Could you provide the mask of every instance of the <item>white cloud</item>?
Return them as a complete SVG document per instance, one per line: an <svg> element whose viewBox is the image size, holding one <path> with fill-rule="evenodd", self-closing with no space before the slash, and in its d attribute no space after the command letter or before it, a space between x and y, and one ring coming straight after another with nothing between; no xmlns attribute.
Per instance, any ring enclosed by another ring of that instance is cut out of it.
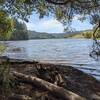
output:
<svg viewBox="0 0 100 100"><path fill-rule="evenodd" d="M26 24L28 28L28 30L34 30L38 32L42 32L55 33L62 33L64 29L63 25L58 21L55 19L51 17L46 17L40 20L38 16L34 15L32 15L28 24L27 22ZM71 26L77 30L83 30L92 28L93 27L89 24L89 20L87 20L83 22L79 21L78 19L82 18L82 15L76 15L75 17L74 15L73 21Z"/></svg>
<svg viewBox="0 0 100 100"><path fill-rule="evenodd" d="M82 15L78 15L74 16L73 20L77 20L83 17Z"/></svg>
<svg viewBox="0 0 100 100"><path fill-rule="evenodd" d="M62 24L56 20L54 19L50 19L52 20L49 20L41 22L41 26L44 27L46 28L44 29L50 29L58 27L62 27Z"/></svg>
<svg viewBox="0 0 100 100"><path fill-rule="evenodd" d="M27 26L29 30L35 30L39 32L47 32L51 33L55 32L58 33L63 32L64 27L63 26L62 24L55 19L51 18L51 19L46 20L48 19L44 20L40 20L36 22L32 22L26 23Z"/></svg>

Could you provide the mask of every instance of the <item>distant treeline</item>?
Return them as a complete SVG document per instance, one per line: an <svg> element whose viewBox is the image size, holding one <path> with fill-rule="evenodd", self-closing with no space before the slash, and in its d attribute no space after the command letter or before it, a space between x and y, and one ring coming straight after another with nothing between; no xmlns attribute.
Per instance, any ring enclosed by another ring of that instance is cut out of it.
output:
<svg viewBox="0 0 100 100"><path fill-rule="evenodd" d="M92 32L93 34L92 30L80 31L71 32L61 33L57 33L59 34L55 33L53 33L49 34L51 33L39 32L27 30L27 27L25 23L21 21L18 21L16 18L14 21L14 29L9 40L22 40L37 39L49 39L58 38L56 39L63 38L92 38ZM97 34L97 38L100 38L100 34ZM0 36L0 40L3 40L5 39L2 39Z"/></svg>
<svg viewBox="0 0 100 100"><path fill-rule="evenodd" d="M69 34L65 35L65 38L84 38L91 39L93 36L93 30L85 30L87 31L82 31L78 33ZM98 30L96 37L99 38L100 38L100 30Z"/></svg>

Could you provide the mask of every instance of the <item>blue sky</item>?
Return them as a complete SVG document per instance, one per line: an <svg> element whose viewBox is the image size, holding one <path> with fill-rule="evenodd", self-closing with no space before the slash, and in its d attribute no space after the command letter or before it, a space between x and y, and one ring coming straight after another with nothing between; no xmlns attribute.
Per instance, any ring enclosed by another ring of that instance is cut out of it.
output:
<svg viewBox="0 0 100 100"><path fill-rule="evenodd" d="M26 24L28 28L28 30L34 30L38 32L42 32L55 33L63 33L64 28L63 25L54 18L52 17L44 17L43 19L39 19L39 16L36 14L32 14L30 17L28 24L27 22ZM89 20L87 20L83 22L82 22L77 19L81 16L78 15L74 17L73 21L71 26L78 31L81 30L93 29L91 28L93 27L89 22Z"/></svg>

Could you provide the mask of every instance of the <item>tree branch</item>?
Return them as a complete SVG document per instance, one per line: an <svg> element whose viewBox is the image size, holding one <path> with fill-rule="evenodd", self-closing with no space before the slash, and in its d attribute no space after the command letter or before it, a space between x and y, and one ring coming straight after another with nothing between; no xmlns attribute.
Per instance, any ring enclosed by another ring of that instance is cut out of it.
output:
<svg viewBox="0 0 100 100"><path fill-rule="evenodd" d="M50 0L44 0L47 1L49 3L51 3L57 5L65 5L69 3L70 2L72 1L68 0L64 1L66 2L57 2Z"/></svg>
<svg viewBox="0 0 100 100"><path fill-rule="evenodd" d="M58 2L51 0L44 0L47 1L49 3L51 3L57 5L65 5L69 3L70 1L70 3L73 2L77 2L81 4L84 3L90 3L94 2L89 0L87 1L75 0L74 1L70 0L67 0L63 2Z"/></svg>

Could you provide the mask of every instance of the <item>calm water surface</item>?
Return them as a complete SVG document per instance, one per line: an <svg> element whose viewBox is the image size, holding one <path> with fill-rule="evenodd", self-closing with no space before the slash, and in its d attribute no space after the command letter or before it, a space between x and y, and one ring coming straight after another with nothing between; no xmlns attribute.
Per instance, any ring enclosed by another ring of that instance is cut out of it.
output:
<svg viewBox="0 0 100 100"><path fill-rule="evenodd" d="M53 63L68 65L71 65L79 69L84 71L89 74L93 75L95 77L100 80L100 61L96 61L88 55L91 49L92 44L92 40L82 39L44 39L42 40L37 40L19 41L11 41L7 42L7 46L8 46L6 51L5 54L6 55L11 58L20 59L37 60L37 61Z"/></svg>

